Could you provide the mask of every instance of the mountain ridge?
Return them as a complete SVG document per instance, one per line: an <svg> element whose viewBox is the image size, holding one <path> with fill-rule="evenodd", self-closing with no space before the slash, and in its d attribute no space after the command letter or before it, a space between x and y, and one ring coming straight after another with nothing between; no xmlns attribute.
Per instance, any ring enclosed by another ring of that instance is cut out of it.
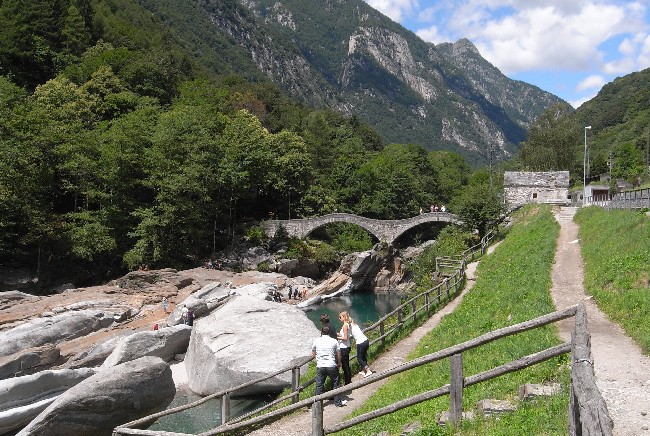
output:
<svg viewBox="0 0 650 436"><path fill-rule="evenodd" d="M516 153L527 129L541 112L561 99L534 86L510 79L481 57L475 46L467 39L436 45L423 41L415 34L389 19L360 0L324 1L224 0L191 3L197 14L205 14L202 20L195 20L196 32L209 21L213 40L211 48L215 56L229 56L235 60L229 65L215 68L216 62L195 56L207 69L229 69L246 77L266 77L290 95L313 107L327 107L348 115L354 115L373 126L387 142L418 143L432 150L449 150L459 152L476 165L492 159L505 159ZM142 6L158 16L170 29L180 29L178 34L187 34L190 23L183 23L165 10L165 0L144 0ZM191 41L178 41L188 51L196 54Z"/></svg>

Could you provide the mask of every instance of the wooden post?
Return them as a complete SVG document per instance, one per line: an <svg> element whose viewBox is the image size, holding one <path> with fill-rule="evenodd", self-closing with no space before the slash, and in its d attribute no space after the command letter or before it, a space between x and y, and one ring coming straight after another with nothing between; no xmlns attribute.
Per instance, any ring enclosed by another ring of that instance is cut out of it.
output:
<svg viewBox="0 0 650 436"><path fill-rule="evenodd" d="M383 345L385 345L385 336L384 338L385 328L384 321L381 321L379 327L382 344Z"/></svg>
<svg viewBox="0 0 650 436"><path fill-rule="evenodd" d="M450 296L450 292L449 277L445 278L445 285L447 296L448 299Z"/></svg>
<svg viewBox="0 0 650 436"><path fill-rule="evenodd" d="M298 403L299 399L299 391L298 391L300 379L300 367L297 367L292 369L292 391L294 394L292 397L292 404Z"/></svg>
<svg viewBox="0 0 650 436"><path fill-rule="evenodd" d="M323 421L323 404L322 400L316 401L312 404L312 436L324 436Z"/></svg>
<svg viewBox="0 0 650 436"><path fill-rule="evenodd" d="M450 359L451 366L450 383L450 398L449 421L454 425L460 425L462 418L462 401L464 382L463 373L462 354L454 354Z"/></svg>
<svg viewBox="0 0 650 436"><path fill-rule="evenodd" d="M425 303L426 311L427 313L430 309L430 292L426 292L425 295Z"/></svg>
<svg viewBox="0 0 650 436"><path fill-rule="evenodd" d="M230 393L225 393L221 398L221 423L222 425L227 423L230 419Z"/></svg>
<svg viewBox="0 0 650 436"><path fill-rule="evenodd" d="M402 324L402 313L401 308L398 308L397 313L398 320L398 324Z"/></svg>
<svg viewBox="0 0 650 436"><path fill-rule="evenodd" d="M416 301L414 299L411 303L412 309L412 318L415 319L417 307L416 305Z"/></svg>

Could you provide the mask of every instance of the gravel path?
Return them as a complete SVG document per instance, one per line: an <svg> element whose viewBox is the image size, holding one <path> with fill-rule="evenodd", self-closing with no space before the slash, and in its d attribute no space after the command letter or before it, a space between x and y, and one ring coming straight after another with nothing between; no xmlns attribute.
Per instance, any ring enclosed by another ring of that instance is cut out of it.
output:
<svg viewBox="0 0 650 436"><path fill-rule="evenodd" d="M578 237L579 226L572 221L576 209L563 207L555 215L561 227L557 247L555 263L552 274L553 284L551 292L556 308L562 309L584 301L587 310L588 318L588 327L591 334L591 345L597 384L605 400L614 425L614 435L650 435L650 358L642 354L640 348L628 337L618 325L610 321L598 308L591 298L586 296L583 285L583 266ZM573 324L573 320L567 320L560 324L560 334L563 340L570 340Z"/></svg>
<svg viewBox="0 0 650 436"><path fill-rule="evenodd" d="M563 207L558 209L555 216L561 227L552 275L553 285L551 292L556 308L562 309L582 302L586 305L597 384L606 401L610 415L614 423L614 436L650 436L650 358L642 354L640 348L627 336L617 324L610 322L585 293L583 286L583 266L578 237L578 225L572 221L576 209ZM477 262L468 265L467 285L461 294L405 339L401 341L371 364L372 370L380 372L402 363L426 333L437 326L443 317L455 309L473 284ZM250 434L258 436L305 436L310 434L311 422L311 413L305 410L292 414ZM349 412L358 407L385 381L381 381L355 390L348 398L347 407L339 408L330 403L324 407L324 422L327 426L343 421ZM570 340L574 320L567 320L559 324L560 336L565 340ZM352 381L360 380L358 374Z"/></svg>

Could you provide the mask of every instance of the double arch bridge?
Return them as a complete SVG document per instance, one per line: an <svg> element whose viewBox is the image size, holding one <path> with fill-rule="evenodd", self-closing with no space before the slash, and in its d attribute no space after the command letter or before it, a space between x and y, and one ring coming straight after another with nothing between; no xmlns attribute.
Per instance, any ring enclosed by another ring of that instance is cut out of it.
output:
<svg viewBox="0 0 650 436"><path fill-rule="evenodd" d="M423 223L444 222L460 225L464 223L456 215L446 212L433 212L429 213L423 213L410 218L399 220L379 220L346 213L334 213L312 218L283 220L268 220L263 222L262 226L267 236L273 237L281 226L285 229L290 237L302 239L314 230L327 224L343 222L356 224L363 228L376 237L378 240L392 245L397 238L407 231Z"/></svg>

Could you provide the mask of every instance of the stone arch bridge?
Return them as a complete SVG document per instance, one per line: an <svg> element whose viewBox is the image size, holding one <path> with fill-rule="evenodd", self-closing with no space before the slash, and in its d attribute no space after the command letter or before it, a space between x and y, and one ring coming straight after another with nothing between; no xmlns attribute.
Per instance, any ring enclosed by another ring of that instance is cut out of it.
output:
<svg viewBox="0 0 650 436"><path fill-rule="evenodd" d="M425 223L442 222L457 224L464 223L456 215L446 212L433 212L420 214L410 218L399 220L379 220L346 213L334 213L312 218L283 220L268 220L263 222L262 226L267 236L273 237L280 227L284 227L290 237L303 238L316 229L327 224L343 222L356 224L365 229L379 240L391 244L400 236L407 231L417 226Z"/></svg>

